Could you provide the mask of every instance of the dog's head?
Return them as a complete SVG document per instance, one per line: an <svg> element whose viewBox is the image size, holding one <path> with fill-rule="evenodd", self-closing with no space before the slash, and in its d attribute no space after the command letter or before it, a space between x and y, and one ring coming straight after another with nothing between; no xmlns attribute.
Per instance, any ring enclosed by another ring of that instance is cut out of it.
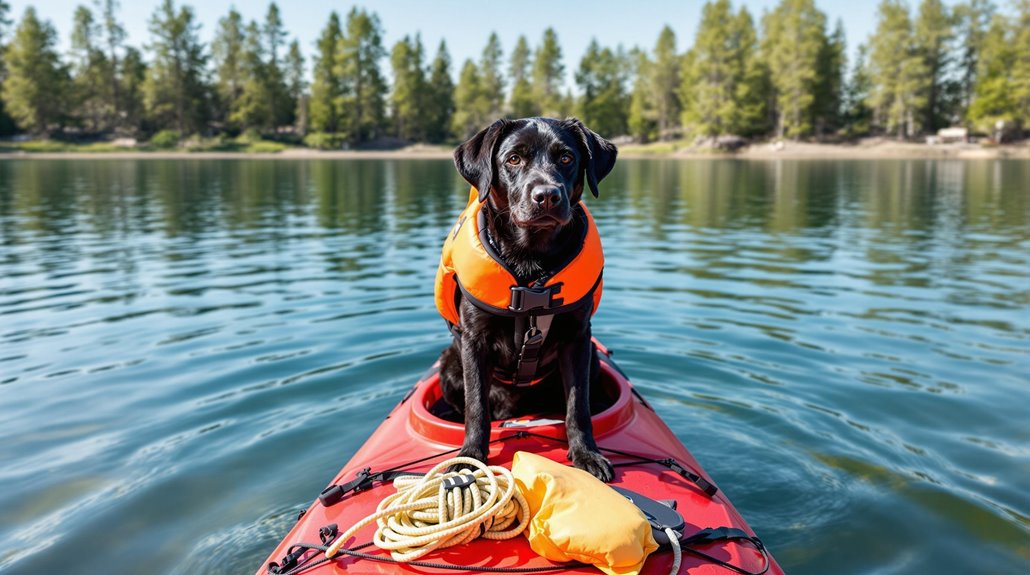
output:
<svg viewBox="0 0 1030 575"><path fill-rule="evenodd" d="M571 220L573 206L580 201L584 185L588 185L595 198L598 194L598 184L613 168L618 153L614 145L587 128L577 119L530 118L515 120L498 120L458 147L454 153L455 166L463 178L478 189L480 202L489 198L499 212L507 212L511 224L524 229L562 227Z"/></svg>

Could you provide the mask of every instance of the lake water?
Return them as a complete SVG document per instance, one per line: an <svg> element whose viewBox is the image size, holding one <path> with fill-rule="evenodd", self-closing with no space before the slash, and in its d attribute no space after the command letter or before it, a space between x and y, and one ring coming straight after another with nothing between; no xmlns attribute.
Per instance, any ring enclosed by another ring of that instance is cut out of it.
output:
<svg viewBox="0 0 1030 575"><path fill-rule="evenodd" d="M449 342L433 305L432 285L442 237L464 204L468 189L447 161L126 161L1 161L0 179L0 571L15 573L252 573L315 496ZM719 161L625 160L602 185L601 199L590 199L607 254L604 301L594 320L594 334L614 350L621 365L791 574L1028 573L1030 559L1030 161Z"/></svg>

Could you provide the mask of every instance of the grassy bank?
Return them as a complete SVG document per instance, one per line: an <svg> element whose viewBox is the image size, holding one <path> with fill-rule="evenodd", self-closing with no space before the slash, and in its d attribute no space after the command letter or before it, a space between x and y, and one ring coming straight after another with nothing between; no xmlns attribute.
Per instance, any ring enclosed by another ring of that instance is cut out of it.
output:
<svg viewBox="0 0 1030 575"><path fill-rule="evenodd" d="M120 145L109 142L80 143L56 140L35 140L19 142L0 142L0 153L29 154L83 154L170 153L186 154L212 152L225 152L246 154L263 153L278 153L293 147L279 142L265 141L213 140L198 141L181 146L159 146L147 143L132 146Z"/></svg>
<svg viewBox="0 0 1030 575"><path fill-rule="evenodd" d="M133 158L175 158L179 157L220 158L244 157L294 159L399 158L451 158L453 146L418 144L390 150L323 150L264 140L236 139L192 140L177 146L159 146L149 143L132 146L117 145L110 142L80 143L50 140L0 143L0 158L81 159L104 157L124 159ZM692 159L721 158L762 159L906 159L933 158L976 159L1007 158L1030 159L1030 141L1001 145L973 144L947 144L931 145L882 139L868 139L847 143L770 142L754 143L733 153L708 147L698 147L685 140L623 145L618 148L621 158L669 158Z"/></svg>

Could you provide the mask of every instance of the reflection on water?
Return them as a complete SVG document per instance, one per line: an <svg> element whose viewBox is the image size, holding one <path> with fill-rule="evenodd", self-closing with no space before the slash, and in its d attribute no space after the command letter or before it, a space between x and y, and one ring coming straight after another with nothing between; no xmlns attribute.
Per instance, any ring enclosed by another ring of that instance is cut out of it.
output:
<svg viewBox="0 0 1030 575"><path fill-rule="evenodd" d="M254 569L303 507L361 443L448 341L430 296L439 244L467 196L465 186L447 161L0 161L0 454L0 572L99 572L146 562L148 572L240 572ZM630 375L792 573L945 572L980 573L1021 572L1030 561L1030 504L1024 482L1030 467L1030 388L1030 163L925 161L783 162L622 160L591 205L602 232L607 259L605 300L593 325Z"/></svg>

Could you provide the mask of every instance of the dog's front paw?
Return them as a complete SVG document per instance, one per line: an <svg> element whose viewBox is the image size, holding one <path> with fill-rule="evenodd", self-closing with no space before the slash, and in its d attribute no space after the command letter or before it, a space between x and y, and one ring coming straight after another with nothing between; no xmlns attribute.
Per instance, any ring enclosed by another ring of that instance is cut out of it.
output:
<svg viewBox="0 0 1030 575"><path fill-rule="evenodd" d="M472 458L487 464L487 458L485 453L480 450L474 449L463 449L459 452L458 457L465 457ZM473 465L465 463L459 463L448 468L448 472L459 472L465 470L475 471L476 469Z"/></svg>
<svg viewBox="0 0 1030 575"><path fill-rule="evenodd" d="M573 463L575 467L582 469L593 475L603 482L608 483L614 478L614 470L610 461L598 452L587 449L581 449L569 452L569 458Z"/></svg>

